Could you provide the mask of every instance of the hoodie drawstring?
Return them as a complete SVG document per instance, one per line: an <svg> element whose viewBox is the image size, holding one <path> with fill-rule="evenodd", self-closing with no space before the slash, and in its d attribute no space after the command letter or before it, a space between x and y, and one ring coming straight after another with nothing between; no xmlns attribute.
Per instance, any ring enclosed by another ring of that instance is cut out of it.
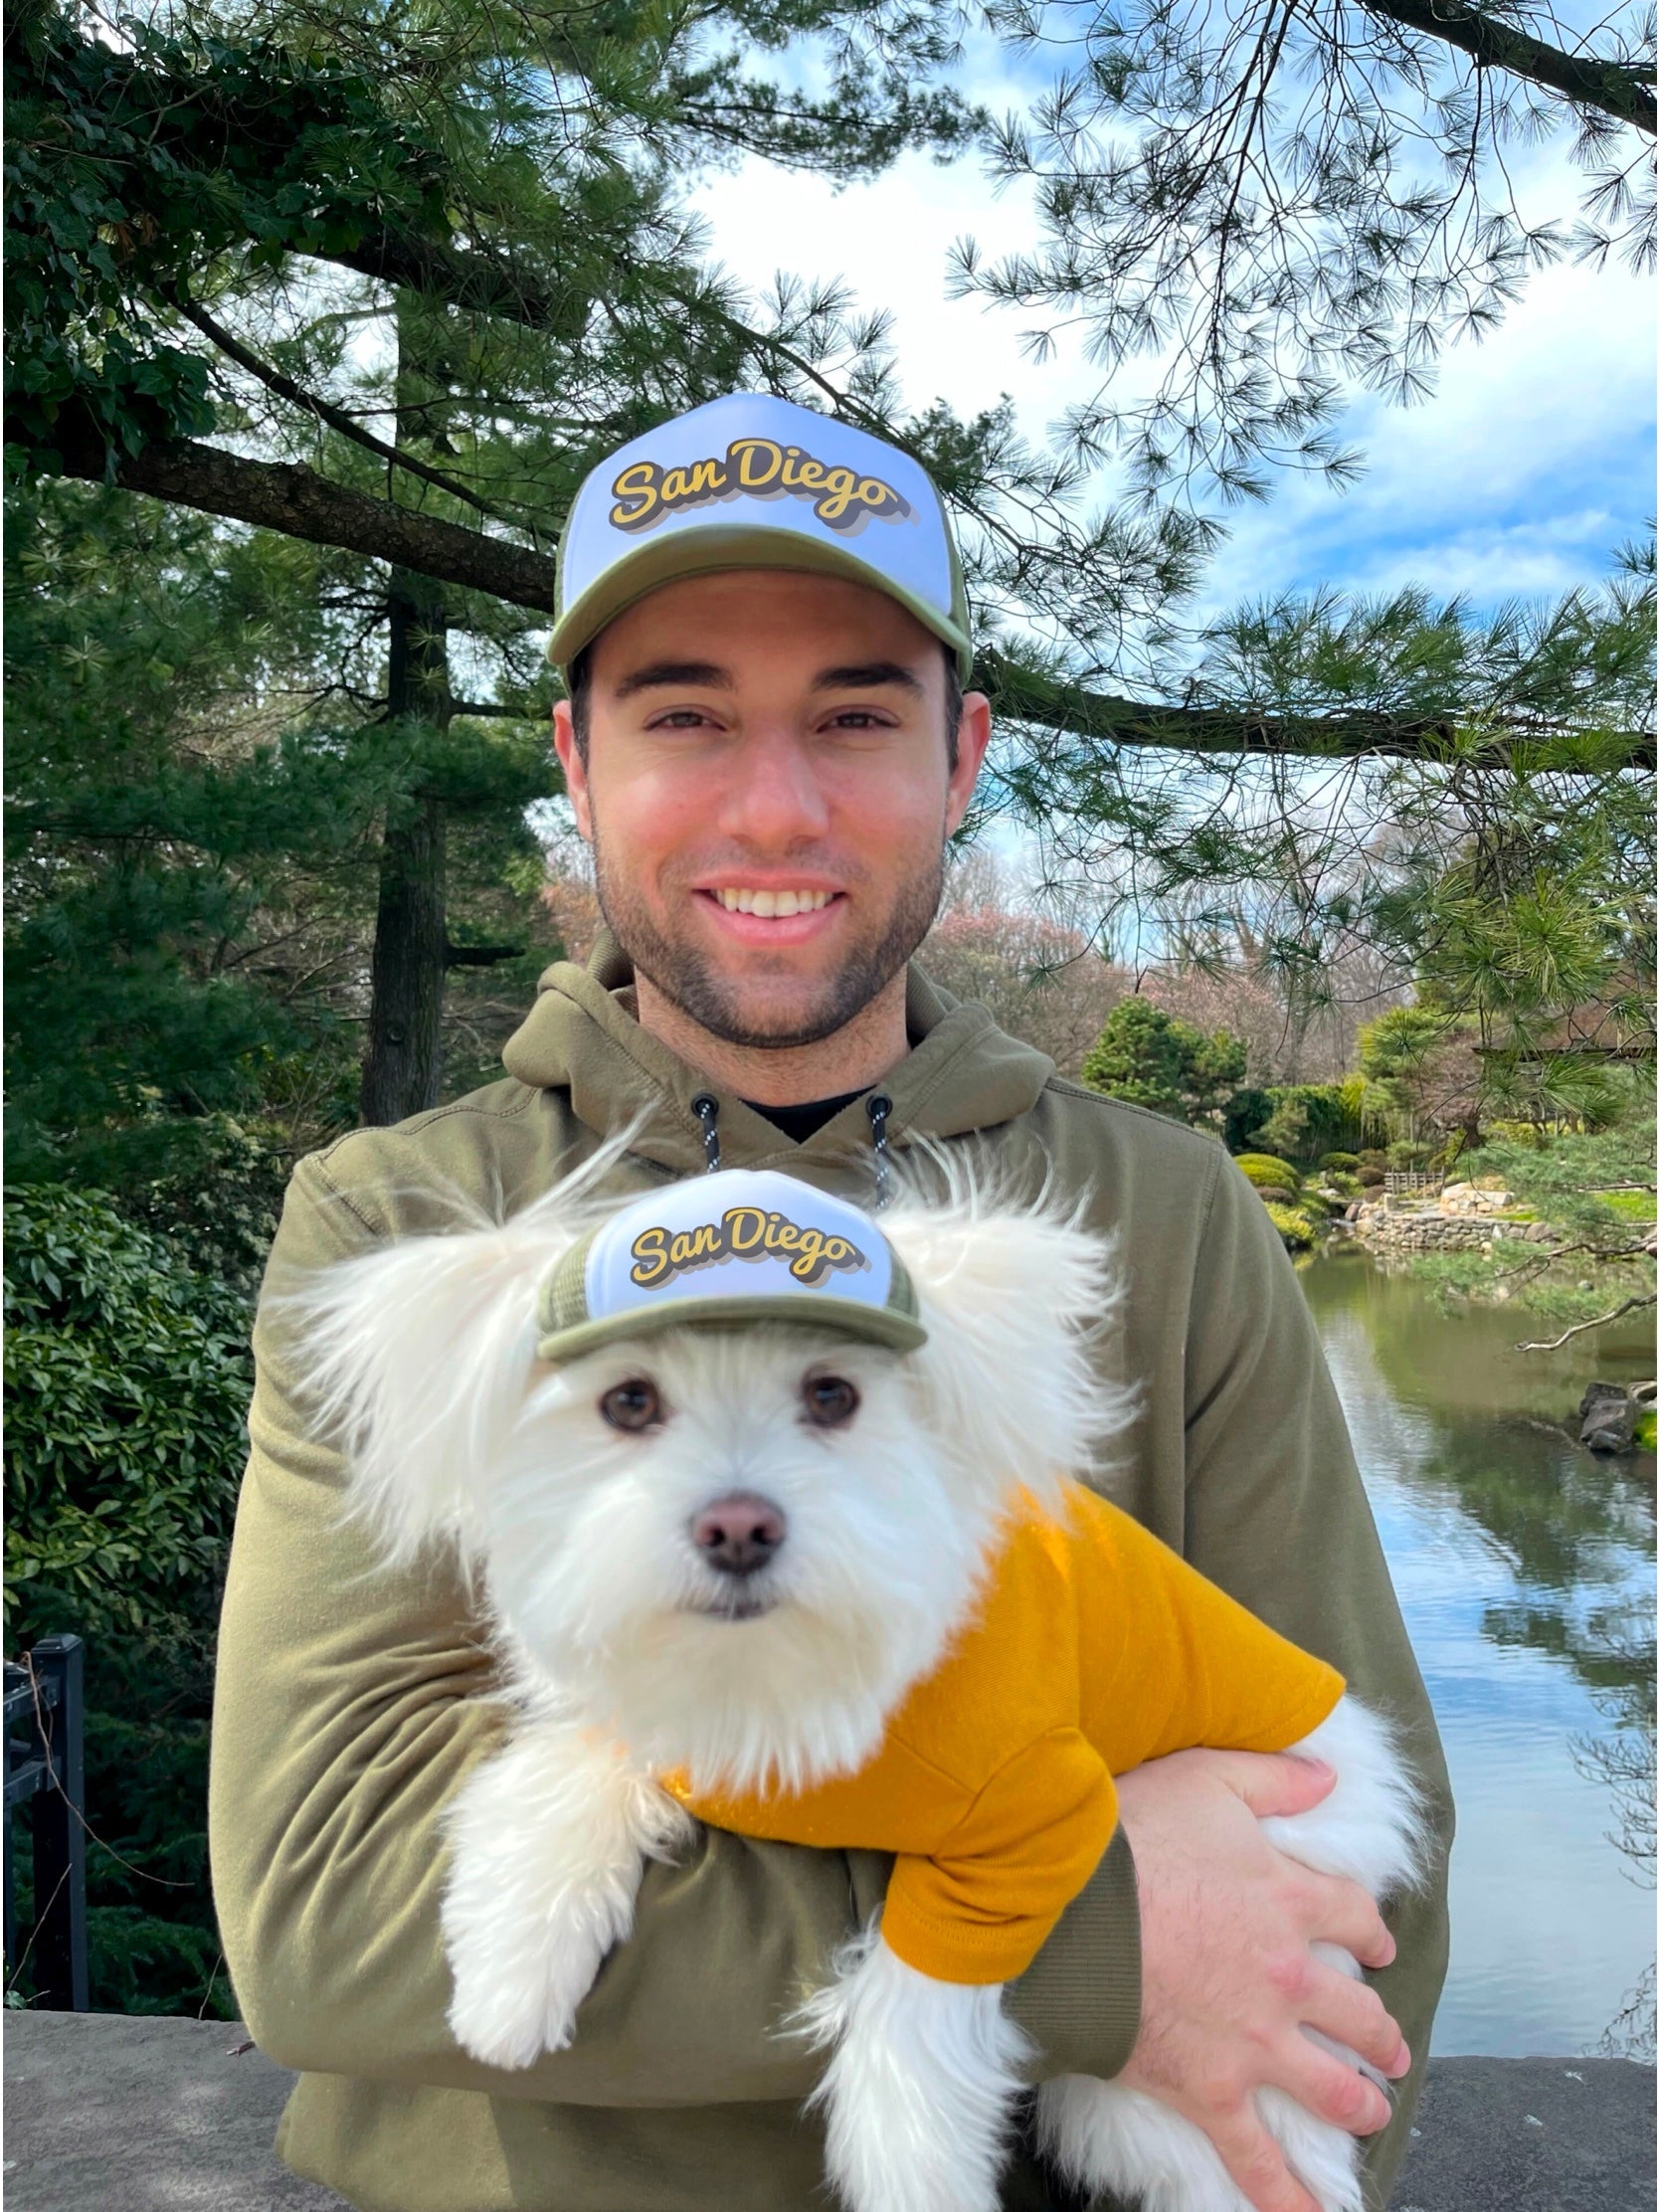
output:
<svg viewBox="0 0 1659 2212"><path fill-rule="evenodd" d="M719 1102L713 1095L703 1092L694 1096L690 1102L692 1110L700 1123L706 1173L713 1174L721 1171L721 1151L718 1127Z"/></svg>
<svg viewBox="0 0 1659 2212"><path fill-rule="evenodd" d="M875 1166L877 1211L889 1202L893 1192L893 1177L887 1127L893 1101L884 1091L874 1091L863 1101L870 1129ZM718 1127L719 1101L709 1092L700 1092L691 1099L690 1106L700 1125L706 1173L713 1174L721 1171L721 1147Z"/></svg>
<svg viewBox="0 0 1659 2212"><path fill-rule="evenodd" d="M874 1091L865 1099L865 1111L870 1127L876 1174L876 1210L885 1207L892 1196L892 1173L887 1131L888 1118L892 1110L892 1100L884 1092Z"/></svg>

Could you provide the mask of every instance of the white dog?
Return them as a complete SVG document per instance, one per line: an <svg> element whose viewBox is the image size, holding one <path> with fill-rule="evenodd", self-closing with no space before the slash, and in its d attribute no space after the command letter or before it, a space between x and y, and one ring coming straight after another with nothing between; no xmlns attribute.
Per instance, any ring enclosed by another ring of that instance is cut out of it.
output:
<svg viewBox="0 0 1659 2212"><path fill-rule="evenodd" d="M478 1580L516 1711L509 1742L473 1773L452 1808L444 1917L457 2040L483 2062L517 2069L566 2044L602 1959L629 1936L645 1861L673 1858L695 1835L685 1803L722 1793L777 1800L864 1770L905 1699L936 1676L977 1611L1014 1501L1063 1519L1068 1486L1127 1419L1127 1394L1103 1387L1089 1355L1113 1291L1103 1243L1050 1208L997 1202L958 1175L941 1198L902 1197L879 1222L783 1176L722 1175L666 1188L621 1209L592 1196L616 1149L506 1224L393 1243L318 1276L299 1295L321 1408L344 1432L354 1499L392 1563L450 1546ZM850 1944L793 2024L825 2046L830 2174L851 2212L995 2212L999 2168L1028 2050L993 1982L940 1979L901 1958L874 1927ZM1144 2094L1077 2077L1045 2084L1037 2100L1041 2144L1071 2182L1143 2200L1147 2212L1248 2212L1209 2142L1194 2125ZM1338 1786L1313 1812L1265 1825L1282 1849L1379 1897L1414 1880L1422 1843L1416 1799L1383 1724L1347 1696L1300 1746L1338 1768ZM1325 2212L1359 2212L1355 2140L1269 2091L1261 2115Z"/></svg>

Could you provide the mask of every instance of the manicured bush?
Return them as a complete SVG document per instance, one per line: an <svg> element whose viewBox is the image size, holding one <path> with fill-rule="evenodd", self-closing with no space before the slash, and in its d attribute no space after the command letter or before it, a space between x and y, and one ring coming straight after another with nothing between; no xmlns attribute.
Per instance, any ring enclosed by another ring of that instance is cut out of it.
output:
<svg viewBox="0 0 1659 2212"><path fill-rule="evenodd" d="M1363 1164L1358 1172L1357 1179L1362 1188L1375 1190L1382 1187L1385 1179L1385 1171L1382 1165L1369 1162Z"/></svg>
<svg viewBox="0 0 1659 2212"><path fill-rule="evenodd" d="M1359 1154L1341 1151L1333 1151L1324 1155L1318 1163L1321 1170L1330 1173L1352 1174L1358 1171L1361 1161Z"/></svg>
<svg viewBox="0 0 1659 2212"><path fill-rule="evenodd" d="M1291 1207L1275 1201L1268 1201L1264 1209L1288 1248L1293 1251L1310 1251L1317 1240L1318 1229L1300 1206Z"/></svg>
<svg viewBox="0 0 1659 2212"><path fill-rule="evenodd" d="M1257 1189L1278 1189L1287 1191L1294 1197L1300 1192L1301 1180L1297 1170L1286 1161L1266 1154L1247 1153L1236 1156L1234 1164Z"/></svg>

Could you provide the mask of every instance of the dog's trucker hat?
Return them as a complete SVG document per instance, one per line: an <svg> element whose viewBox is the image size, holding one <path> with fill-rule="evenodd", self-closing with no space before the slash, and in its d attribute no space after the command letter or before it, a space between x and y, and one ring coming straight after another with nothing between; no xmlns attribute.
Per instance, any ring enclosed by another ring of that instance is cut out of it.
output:
<svg viewBox="0 0 1659 2212"><path fill-rule="evenodd" d="M543 1287L538 1313L538 1355L554 1364L578 1358L606 1343L693 1324L809 1323L905 1352L926 1342L910 1278L875 1221L860 1209L780 1172L735 1170L699 1177L632 1201L564 1255Z"/></svg>
<svg viewBox="0 0 1659 2212"><path fill-rule="evenodd" d="M645 433L591 471L577 493L559 550L556 618L547 657L562 669L625 609L665 583L701 574L753 568L789 569L841 577L885 592L954 649L961 681L968 682L973 654L962 570L944 504L925 468L898 449L854 427L766 394L739 393L716 400Z"/></svg>

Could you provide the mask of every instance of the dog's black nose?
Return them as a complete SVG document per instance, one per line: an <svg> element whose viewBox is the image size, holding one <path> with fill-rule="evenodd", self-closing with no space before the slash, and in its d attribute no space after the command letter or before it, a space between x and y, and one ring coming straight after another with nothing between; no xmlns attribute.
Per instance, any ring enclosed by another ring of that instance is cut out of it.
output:
<svg viewBox="0 0 1659 2212"><path fill-rule="evenodd" d="M766 1565L782 1547L788 1530L785 1514L769 1500L751 1493L734 1493L713 1500L695 1515L690 1526L691 1539L709 1566L720 1572L744 1577Z"/></svg>

